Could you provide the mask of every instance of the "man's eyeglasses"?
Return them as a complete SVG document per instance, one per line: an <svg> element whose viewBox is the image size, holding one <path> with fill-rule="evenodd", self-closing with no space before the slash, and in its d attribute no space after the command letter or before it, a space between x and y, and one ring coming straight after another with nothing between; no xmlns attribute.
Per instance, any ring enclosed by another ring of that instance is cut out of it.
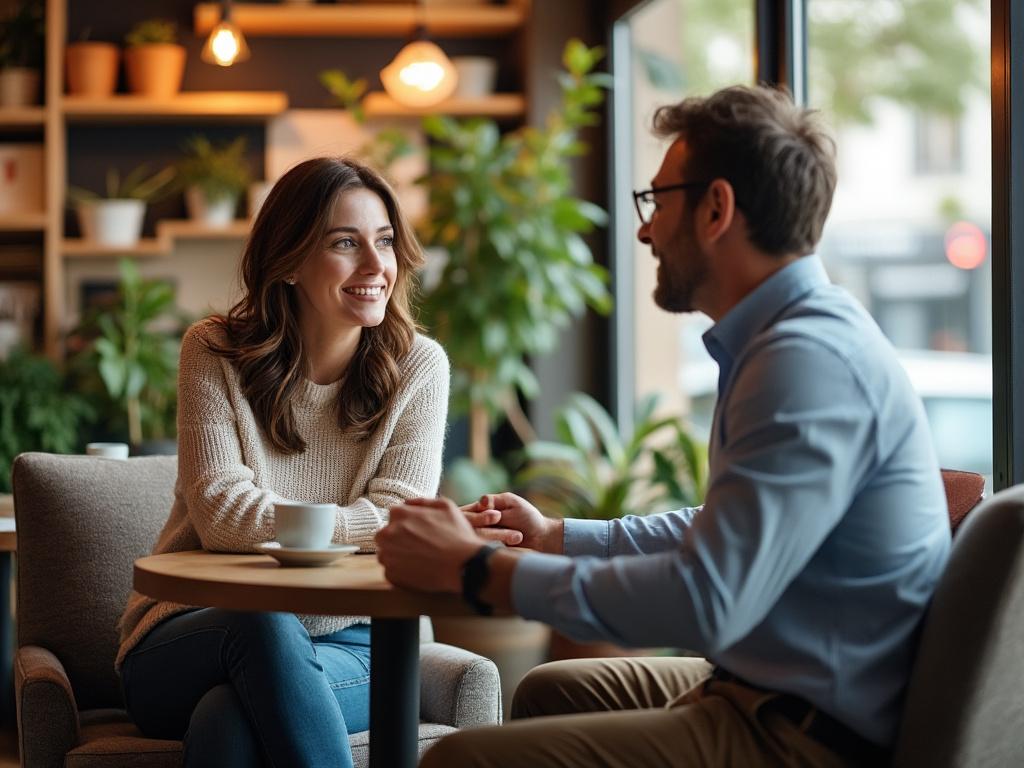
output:
<svg viewBox="0 0 1024 768"><path fill-rule="evenodd" d="M688 182L651 188L646 190L632 192L637 212L642 224L649 224L652 215L656 208L655 194L677 190L707 187L709 182Z"/></svg>

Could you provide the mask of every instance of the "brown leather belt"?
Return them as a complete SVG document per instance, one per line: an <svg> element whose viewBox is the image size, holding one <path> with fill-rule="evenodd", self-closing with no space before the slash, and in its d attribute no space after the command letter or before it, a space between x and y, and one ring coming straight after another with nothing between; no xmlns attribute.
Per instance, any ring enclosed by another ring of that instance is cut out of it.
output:
<svg viewBox="0 0 1024 768"><path fill-rule="evenodd" d="M887 765L891 760L891 752L863 737L842 723L799 696L770 690L747 681L720 667L715 667L710 678L714 680L734 683L757 690L775 694L764 706L780 714L809 736L836 754L865 766Z"/></svg>

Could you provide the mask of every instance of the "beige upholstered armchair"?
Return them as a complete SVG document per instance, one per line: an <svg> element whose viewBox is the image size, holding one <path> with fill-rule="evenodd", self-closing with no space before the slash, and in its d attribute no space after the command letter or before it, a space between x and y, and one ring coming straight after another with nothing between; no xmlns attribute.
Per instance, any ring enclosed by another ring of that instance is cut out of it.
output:
<svg viewBox="0 0 1024 768"><path fill-rule="evenodd" d="M13 476L19 547L17 601L18 645L15 662L15 683L21 763L28 768L56 768L60 766L180 766L180 742L146 739L127 718L113 665L118 641L116 624L131 588L133 560L149 552L170 509L176 475L176 458L163 456L123 460L30 453L16 459ZM421 651L421 706L420 751L455 728L499 723L501 714L499 679L494 663L464 650L425 641ZM351 736L355 765L366 765L368 757L368 733Z"/></svg>

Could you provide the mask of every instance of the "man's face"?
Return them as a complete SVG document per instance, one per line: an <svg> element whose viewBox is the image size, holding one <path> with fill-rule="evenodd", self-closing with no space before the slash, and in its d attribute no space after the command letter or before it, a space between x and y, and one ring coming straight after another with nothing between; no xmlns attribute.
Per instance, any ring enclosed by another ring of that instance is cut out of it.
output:
<svg viewBox="0 0 1024 768"><path fill-rule="evenodd" d="M685 196L702 194L702 189L675 189L668 191L655 193L656 207L648 222L641 225L637 235L640 241L651 246L654 257L658 260L657 277L654 299L658 306L670 312L689 312L699 308L700 294L708 279L708 257L700 249L696 238L694 216ZM679 138L670 146L656 175L652 181L652 187L657 188L698 180L684 178L683 172L688 154L686 143Z"/></svg>

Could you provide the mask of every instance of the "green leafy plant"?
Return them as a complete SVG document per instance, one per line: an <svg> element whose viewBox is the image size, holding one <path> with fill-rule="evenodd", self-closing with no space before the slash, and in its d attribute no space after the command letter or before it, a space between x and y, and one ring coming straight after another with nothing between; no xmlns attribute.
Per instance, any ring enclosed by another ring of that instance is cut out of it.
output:
<svg viewBox="0 0 1024 768"><path fill-rule="evenodd" d="M37 0L21 0L14 7L10 14L0 22L0 68L19 67L38 69L42 67L45 28L42 3Z"/></svg>
<svg viewBox="0 0 1024 768"><path fill-rule="evenodd" d="M412 153L415 149L406 132L396 128L384 128L375 132L372 138L355 153L363 160L386 175L391 165L397 160ZM363 77L352 81L342 69L331 69L319 72L319 81L330 94L334 104L348 111L357 124L363 125L366 121L366 115L361 102L367 90L367 82Z"/></svg>
<svg viewBox="0 0 1024 768"><path fill-rule="evenodd" d="M178 176L182 185L199 187L207 200L211 201L236 198L245 190L253 178L245 158L246 138L242 136L229 143L220 146L216 145L204 136L197 135L190 138L185 145L185 155L177 165Z"/></svg>
<svg viewBox="0 0 1024 768"><path fill-rule="evenodd" d="M368 88L367 80L363 78L352 80L342 69L330 69L321 71L318 76L319 81L330 94L335 105L350 111L357 122L361 123L365 121L365 113L361 105L361 100Z"/></svg>
<svg viewBox="0 0 1024 768"><path fill-rule="evenodd" d="M555 416L558 442L536 441L523 448L527 463L516 479L546 511L577 518L610 519L630 514L643 514L675 507L699 505L703 500L707 479L707 457L703 445L691 435L677 418L656 416L657 396L646 397L637 406L632 431L622 435L611 417L593 398L575 392Z"/></svg>
<svg viewBox="0 0 1024 768"><path fill-rule="evenodd" d="M177 25L172 21L164 19L149 19L138 23L131 29L125 37L125 42L128 47L134 47L149 44L177 44Z"/></svg>
<svg viewBox="0 0 1024 768"><path fill-rule="evenodd" d="M423 124L431 139L429 175L421 180L428 188L430 208L421 234L427 244L443 247L449 255L439 282L424 298L422 321L445 347L453 365L453 412L470 412L472 459L482 466L489 462L489 433L494 417L504 414L525 444L534 438L534 430L519 405L519 396L535 397L539 387L526 358L553 350L559 330L590 307L605 314L611 307L606 270L595 263L584 236L607 221L605 212L595 204L574 197L571 161L587 151L579 131L598 122L608 75L592 72L604 53L572 39L563 51L562 104L549 114L544 127L526 127L503 135L492 119L458 121L445 117L427 117Z"/></svg>
<svg viewBox="0 0 1024 768"><path fill-rule="evenodd" d="M142 279L134 263L124 258L120 263L120 279L116 299L111 305L91 310L74 333L85 342L76 362L77 370L97 373L108 397L120 407L125 418L130 442L137 445L145 438L161 439L173 437L175 432L176 384L180 340L187 318L175 308L175 297L173 287L165 281Z"/></svg>
<svg viewBox="0 0 1024 768"><path fill-rule="evenodd" d="M26 451L41 451L67 453L75 450L80 426L93 417L94 411L82 396L66 390L61 372L49 359L31 354L21 348L13 350L6 360L0 361L0 492L9 492L11 467L15 456Z"/></svg>
<svg viewBox="0 0 1024 768"><path fill-rule="evenodd" d="M138 166L122 178L119 171L114 168L108 169L105 182L105 194L100 194L81 187L69 186L67 191L68 199L72 202L80 203L103 199L137 199L149 202L159 199L172 191L177 173L175 168L168 166L154 173L149 173L149 166L145 163Z"/></svg>

